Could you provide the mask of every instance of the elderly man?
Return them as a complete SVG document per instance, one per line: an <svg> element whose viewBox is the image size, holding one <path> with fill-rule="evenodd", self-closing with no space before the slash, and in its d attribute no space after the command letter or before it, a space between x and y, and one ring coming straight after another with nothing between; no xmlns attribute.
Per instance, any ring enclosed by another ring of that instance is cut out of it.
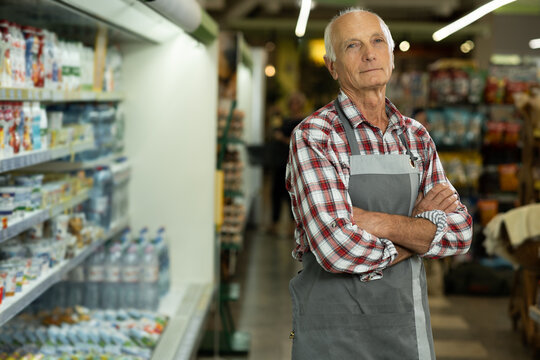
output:
<svg viewBox="0 0 540 360"><path fill-rule="evenodd" d="M376 14L360 9L349 9L334 18L325 29L326 65L332 77L340 83L338 98L303 120L295 130L291 139L286 181L296 224L294 258L303 262L303 270L289 283L293 304L293 359L435 359L422 257L439 258L468 252L472 235L472 219L445 175L433 142L426 130L419 122L403 116L385 96L385 90L393 69L393 41L388 27Z"/></svg>

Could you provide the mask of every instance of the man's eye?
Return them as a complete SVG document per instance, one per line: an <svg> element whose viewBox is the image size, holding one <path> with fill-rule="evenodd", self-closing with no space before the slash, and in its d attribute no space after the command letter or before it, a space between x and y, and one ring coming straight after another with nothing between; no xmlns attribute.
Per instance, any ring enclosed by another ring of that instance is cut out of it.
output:
<svg viewBox="0 0 540 360"><path fill-rule="evenodd" d="M376 41L374 42L379 43L384 42L384 39L380 38L374 40Z"/></svg>
<svg viewBox="0 0 540 360"><path fill-rule="evenodd" d="M356 47L357 44L355 43L351 43L347 45L347 49Z"/></svg>

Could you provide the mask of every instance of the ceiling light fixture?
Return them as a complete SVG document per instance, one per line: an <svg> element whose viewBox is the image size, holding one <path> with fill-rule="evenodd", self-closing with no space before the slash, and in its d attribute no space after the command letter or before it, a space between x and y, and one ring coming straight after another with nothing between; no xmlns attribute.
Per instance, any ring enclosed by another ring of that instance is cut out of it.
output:
<svg viewBox="0 0 540 360"><path fill-rule="evenodd" d="M532 49L539 49L540 47L540 38L536 38L538 39L533 39L529 41L529 47Z"/></svg>
<svg viewBox="0 0 540 360"><path fill-rule="evenodd" d="M300 11L295 30L295 33L297 37L303 37L305 33L309 16L311 8L311 5L312 1L310 0L302 0Z"/></svg>
<svg viewBox="0 0 540 360"><path fill-rule="evenodd" d="M477 9L468 14L463 17L440 29L433 33L433 40L438 42L457 31L465 27L474 22L480 18L502 6L506 5L509 3L516 1L517 0L494 0L490 2L481 6Z"/></svg>
<svg viewBox="0 0 540 360"><path fill-rule="evenodd" d="M268 77L272 77L276 74L276 70L274 66L272 65L267 65L265 68L265 75Z"/></svg>
<svg viewBox="0 0 540 360"><path fill-rule="evenodd" d="M403 52L405 52L409 50L410 48L410 43L407 41L401 41L399 45L399 49Z"/></svg>

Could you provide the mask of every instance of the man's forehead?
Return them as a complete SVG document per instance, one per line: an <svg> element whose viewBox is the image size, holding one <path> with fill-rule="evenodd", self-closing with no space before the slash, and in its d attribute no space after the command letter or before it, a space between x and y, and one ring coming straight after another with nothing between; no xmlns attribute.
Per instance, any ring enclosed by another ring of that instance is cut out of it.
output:
<svg viewBox="0 0 540 360"><path fill-rule="evenodd" d="M378 17L371 13L367 12L351 12L353 13L348 13L337 19L334 25L334 31L341 34L342 30L348 32L341 38L347 38L350 33L351 28L358 24L358 30L364 32L369 28L371 33L370 35L382 34L382 29Z"/></svg>

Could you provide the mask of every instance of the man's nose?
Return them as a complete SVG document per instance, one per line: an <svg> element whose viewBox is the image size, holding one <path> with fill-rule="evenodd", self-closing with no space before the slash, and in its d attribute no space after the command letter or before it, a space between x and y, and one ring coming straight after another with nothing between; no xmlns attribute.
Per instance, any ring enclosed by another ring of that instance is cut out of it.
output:
<svg viewBox="0 0 540 360"><path fill-rule="evenodd" d="M373 61L375 58L375 54L373 50L375 50L370 46L366 46L364 52L363 56L365 61Z"/></svg>

